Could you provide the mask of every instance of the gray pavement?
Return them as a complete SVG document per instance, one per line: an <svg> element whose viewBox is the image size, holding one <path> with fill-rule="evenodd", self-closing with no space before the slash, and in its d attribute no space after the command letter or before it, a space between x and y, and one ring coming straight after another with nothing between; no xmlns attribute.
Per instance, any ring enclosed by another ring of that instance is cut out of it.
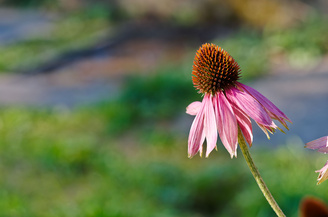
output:
<svg viewBox="0 0 328 217"><path fill-rule="evenodd" d="M17 75L0 75L0 106L29 106L34 107L64 106L69 107L83 105L101 101L105 99L107 100L117 96L121 85L119 80L111 79L97 79L86 82L76 79L73 84L71 80L67 82L61 78L57 80L61 76L60 72L58 75L35 75L31 76Z"/></svg>

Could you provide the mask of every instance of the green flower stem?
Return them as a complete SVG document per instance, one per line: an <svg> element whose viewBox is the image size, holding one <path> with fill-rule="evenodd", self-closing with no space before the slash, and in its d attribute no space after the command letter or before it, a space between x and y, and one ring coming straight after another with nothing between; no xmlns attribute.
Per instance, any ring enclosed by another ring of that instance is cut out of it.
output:
<svg viewBox="0 0 328 217"><path fill-rule="evenodd" d="M278 217L285 217L285 215L280 208L273 197L263 180L258 170L255 165L248 149L247 145L241 132L239 128L238 137L238 141L243 154L248 165L257 183L263 194L272 208L274 210Z"/></svg>

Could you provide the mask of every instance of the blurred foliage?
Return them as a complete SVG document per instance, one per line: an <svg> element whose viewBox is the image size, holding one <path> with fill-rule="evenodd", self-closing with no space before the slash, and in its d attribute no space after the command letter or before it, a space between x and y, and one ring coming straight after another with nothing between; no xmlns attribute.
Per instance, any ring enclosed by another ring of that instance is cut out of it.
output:
<svg viewBox="0 0 328 217"><path fill-rule="evenodd" d="M20 7L30 7L43 6L50 5L56 3L56 1L50 0L2 0L1 2L2 2L6 5L8 5Z"/></svg>
<svg viewBox="0 0 328 217"><path fill-rule="evenodd" d="M2 2L8 5L22 7L35 7L55 11L74 11L98 5L111 12L111 18L117 20L143 20L151 17L156 20L161 20L165 22L170 22L184 26L215 24L226 25L226 26L239 24L261 29L270 26L270 27L287 28L291 26L304 18L311 9L311 7L318 8L325 3L315 0L311 2L307 1L308 5L299 0L288 1L280 0L249 0L245 1L241 0L182 0L178 1L172 0L159 1L149 0L60 0L0 0Z"/></svg>
<svg viewBox="0 0 328 217"><path fill-rule="evenodd" d="M181 136L166 131L166 136L171 135L173 139L169 141L159 137L156 141L142 139L149 136L149 132L136 137L126 134L114 139L107 131L107 120L103 119L102 111L94 107L72 110L60 108L42 111L38 110L5 108L0 112L0 216L154 216L272 216L273 212L261 194L241 155L232 161L222 145L218 145L219 152L213 152L208 159L202 159L197 156L192 159L187 158L187 135ZM271 190L287 216L297 216L298 205L303 196L312 195L328 201L326 182L316 187L316 177L314 170L322 167L327 156L313 152L308 152L299 144L289 144L276 149L260 148L255 145L252 149L254 159ZM141 126L134 126L137 131Z"/></svg>
<svg viewBox="0 0 328 217"><path fill-rule="evenodd" d="M290 29L287 31L278 30L272 33L273 32L268 31L264 33L265 43L270 49L269 51L271 56L280 54L284 54L290 64L295 67L303 67L312 66L319 61L322 56L328 54L328 27L326 24L328 20L326 16L320 16L313 14L313 16L310 16L303 24Z"/></svg>
<svg viewBox="0 0 328 217"><path fill-rule="evenodd" d="M260 33L256 31L247 29L243 29L236 34L225 39L220 39L215 42L229 52L239 64L242 70L242 76L247 75L247 79L256 77L265 74L272 67L272 63L278 59L279 63L286 61L291 66L297 68L302 68L313 67L320 60L323 55L327 55L328 51L328 27L326 24L328 20L327 17L313 14L313 16L309 16L306 21L292 28L283 30L275 30L269 29Z"/></svg>
<svg viewBox="0 0 328 217"><path fill-rule="evenodd" d="M228 4L240 23L244 26L262 30L267 28L272 29L283 29L285 30L292 27L300 21L304 19L312 9L310 5L303 3L305 1L273 0L246 0L248 1L240 0L227 0ZM314 0L311 5L315 6Z"/></svg>
<svg viewBox="0 0 328 217"><path fill-rule="evenodd" d="M152 75L144 77L140 77L134 76L127 79L125 86L120 97L114 102L105 102L100 104L99 108L105 116L104 119L107 120L109 131L115 134L136 126L142 127L151 126L160 121L169 121L184 112L187 105L193 100L200 100L200 97L192 86L190 68L176 67L172 66L170 67L164 67ZM188 72L188 76L184 75Z"/></svg>
<svg viewBox="0 0 328 217"><path fill-rule="evenodd" d="M266 54L267 49L264 42L262 37L258 33L249 31L245 32L241 31L235 35L226 39L218 40L217 44L227 51L237 61L241 68L241 78L246 79L258 78L260 76L265 74L269 68L269 56L267 52Z"/></svg>

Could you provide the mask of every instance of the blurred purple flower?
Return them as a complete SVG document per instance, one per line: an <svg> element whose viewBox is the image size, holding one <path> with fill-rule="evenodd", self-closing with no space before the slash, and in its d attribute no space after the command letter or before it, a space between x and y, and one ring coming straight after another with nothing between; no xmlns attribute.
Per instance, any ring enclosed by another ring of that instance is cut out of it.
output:
<svg viewBox="0 0 328 217"><path fill-rule="evenodd" d="M204 44L197 52L195 58L192 72L194 85L204 96L202 102L197 101L190 104L187 108L187 113L191 115L196 115L190 130L188 142L188 153L189 157L193 157L198 151L202 157L203 144L206 137L207 144L206 157L208 157L210 153L216 147L217 131L223 144L232 157L237 155L238 129L239 127L248 144L251 146L253 140L252 127L250 118L253 119L269 138L267 131L273 133L277 128L281 130L272 120L278 120L282 125L288 129L286 121L291 122L284 113L279 110L274 104L256 90L237 81L240 76L240 68L237 62L223 49L213 44Z"/></svg>
<svg viewBox="0 0 328 217"><path fill-rule="evenodd" d="M318 139L312 141L305 144L305 147L313 150L317 149L319 153L320 152L321 152L325 154L328 152L328 136L323 136L325 137L322 137Z"/></svg>
<svg viewBox="0 0 328 217"><path fill-rule="evenodd" d="M328 153L328 136L325 136L318 139L312 141L308 143L306 143L305 147L313 150L317 149L318 152L321 152L325 154ZM328 161L327 161L323 168L314 172L319 172L318 180L317 178L318 183L316 184L320 184L328 178L328 171L327 173L328 165Z"/></svg>

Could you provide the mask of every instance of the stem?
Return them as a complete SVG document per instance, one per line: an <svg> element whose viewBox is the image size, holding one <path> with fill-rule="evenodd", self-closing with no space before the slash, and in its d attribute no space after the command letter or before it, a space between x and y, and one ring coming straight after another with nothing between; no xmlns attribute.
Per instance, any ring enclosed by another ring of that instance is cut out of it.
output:
<svg viewBox="0 0 328 217"><path fill-rule="evenodd" d="M273 197L263 180L260 174L253 161L252 157L251 157L243 136L240 129L239 128L238 135L238 141L243 154L248 165L257 183L263 194L272 208L274 210L278 217L285 217L285 215L280 208Z"/></svg>

